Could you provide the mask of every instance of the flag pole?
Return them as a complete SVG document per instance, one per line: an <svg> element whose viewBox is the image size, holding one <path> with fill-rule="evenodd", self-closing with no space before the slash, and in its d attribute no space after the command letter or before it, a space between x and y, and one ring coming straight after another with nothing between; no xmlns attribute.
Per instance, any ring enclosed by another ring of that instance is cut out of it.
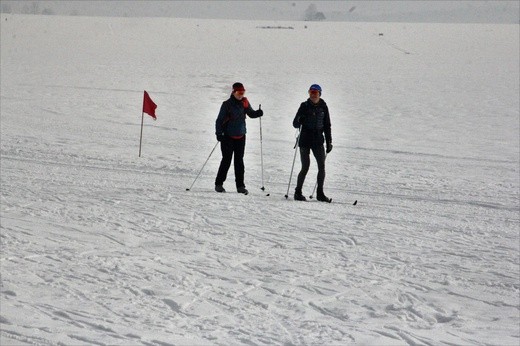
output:
<svg viewBox="0 0 520 346"><path fill-rule="evenodd" d="M155 121L156 119L155 110L157 106L151 99L145 89L143 99L142 115L141 126L140 142L139 147L139 157L141 157L142 139L144 123L144 113L146 113L153 117Z"/></svg>
<svg viewBox="0 0 520 346"><path fill-rule="evenodd" d="M141 157L141 153L142 137L143 133L144 119L144 110L142 113L142 118L141 127L140 136L139 153L139 157Z"/></svg>

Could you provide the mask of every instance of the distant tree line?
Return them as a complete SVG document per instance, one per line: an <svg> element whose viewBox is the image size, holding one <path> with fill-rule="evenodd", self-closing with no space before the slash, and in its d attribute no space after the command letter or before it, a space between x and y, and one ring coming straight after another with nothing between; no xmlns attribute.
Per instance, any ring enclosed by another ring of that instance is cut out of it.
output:
<svg viewBox="0 0 520 346"><path fill-rule="evenodd" d="M305 14L305 21L322 21L326 19L325 15L317 10L317 6L314 4L310 4L308 8L306 9Z"/></svg>
<svg viewBox="0 0 520 346"><path fill-rule="evenodd" d="M36 1L32 1L34 2L25 2L21 8L19 13L26 14L34 14L53 15L55 14L53 10L52 9L47 7L41 8L40 6L40 2ZM19 11L14 11L9 3L2 3L1 7L0 8L1 13L14 13Z"/></svg>
<svg viewBox="0 0 520 346"><path fill-rule="evenodd" d="M16 4L17 5L12 7L10 3L1 2L0 11L2 13L13 13L30 14L37 15L41 14L46 15L52 15L56 14L54 10L48 6L42 7L42 3L44 5L47 3L44 1L24 1ZM305 11L304 14L304 21L320 21L327 20L323 12L318 11L316 4L311 3ZM77 11L74 10L70 15L78 15ZM295 3L292 4L295 6Z"/></svg>

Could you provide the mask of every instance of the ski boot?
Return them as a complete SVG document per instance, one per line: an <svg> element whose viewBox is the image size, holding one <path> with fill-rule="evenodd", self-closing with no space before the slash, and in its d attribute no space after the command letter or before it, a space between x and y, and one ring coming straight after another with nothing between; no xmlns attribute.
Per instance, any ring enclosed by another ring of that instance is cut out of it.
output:
<svg viewBox="0 0 520 346"><path fill-rule="evenodd" d="M244 187L237 187L237 192L240 193L247 195L248 194L248 190L243 186Z"/></svg>
<svg viewBox="0 0 520 346"><path fill-rule="evenodd" d="M306 201L306 197L302 194L301 190L297 190L299 189L295 190L294 196L294 200L299 201Z"/></svg>
<svg viewBox="0 0 520 346"><path fill-rule="evenodd" d="M323 192L324 191L318 192L317 195L317 200L323 202L331 203L332 199L327 197Z"/></svg>

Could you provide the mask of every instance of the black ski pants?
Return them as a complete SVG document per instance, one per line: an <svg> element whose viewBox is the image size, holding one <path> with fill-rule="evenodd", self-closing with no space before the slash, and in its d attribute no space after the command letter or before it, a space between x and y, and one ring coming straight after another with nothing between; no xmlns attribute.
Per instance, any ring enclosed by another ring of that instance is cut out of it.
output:
<svg viewBox="0 0 520 346"><path fill-rule="evenodd" d="M244 180L244 174L245 168L243 159L245 150L246 136L239 139L234 139L226 136L221 142L221 146L222 158L215 182L215 185L223 185L224 181L226 180L228 171L231 165L231 162L234 155L234 167L236 188L245 187Z"/></svg>
<svg viewBox="0 0 520 346"><path fill-rule="evenodd" d="M318 167L317 184L317 188L318 194L323 194L323 189L325 177L325 160L326 156L323 144L315 147L310 148L300 147L300 156L302 165L301 170L298 175L297 185L295 191L301 193L304 182L307 174L310 167L310 151L312 150L314 156L316 160Z"/></svg>

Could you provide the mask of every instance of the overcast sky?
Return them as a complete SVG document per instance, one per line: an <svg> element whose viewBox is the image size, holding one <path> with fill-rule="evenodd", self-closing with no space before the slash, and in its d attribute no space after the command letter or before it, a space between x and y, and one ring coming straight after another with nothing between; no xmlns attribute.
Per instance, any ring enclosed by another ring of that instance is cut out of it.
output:
<svg viewBox="0 0 520 346"><path fill-rule="evenodd" d="M110 1L25 1L1 0L1 12L24 13L39 13L64 15L155 17L207 18L257 20L305 20L313 4L314 12L322 12L326 20L339 21L387 21L410 22L455 22L520 23L520 6L518 0L505 1L401 1L213 1Z"/></svg>

